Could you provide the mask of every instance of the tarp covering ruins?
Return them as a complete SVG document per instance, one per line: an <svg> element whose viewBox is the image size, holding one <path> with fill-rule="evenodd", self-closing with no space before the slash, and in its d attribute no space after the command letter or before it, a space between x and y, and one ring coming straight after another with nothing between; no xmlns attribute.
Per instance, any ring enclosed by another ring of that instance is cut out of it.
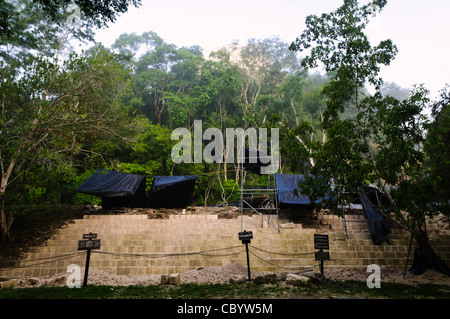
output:
<svg viewBox="0 0 450 319"><path fill-rule="evenodd" d="M109 209L116 207L142 207L165 208L181 208L187 206L191 200L195 187L195 182L198 178L198 175L182 176L155 176L151 189L146 195L146 177L142 175L128 174L109 170L99 169L81 185L75 191L95 196L102 197L102 208Z"/></svg>
<svg viewBox="0 0 450 319"><path fill-rule="evenodd" d="M363 191L363 195L359 198L362 205L363 210L365 218L367 222L369 231L371 235L374 245L380 245L384 241L388 241L388 235L390 232L390 228L387 222L383 218L379 210L382 204L389 204L390 202L387 196L382 192L378 189L374 187L365 187Z"/></svg>
<svg viewBox="0 0 450 319"><path fill-rule="evenodd" d="M109 209L115 207L144 207L146 200L145 188L146 182L145 176L141 175L130 174L109 170L99 169L74 191L82 193L102 197L102 207L105 209Z"/></svg>
<svg viewBox="0 0 450 319"><path fill-rule="evenodd" d="M303 180L303 175L285 174L274 174L275 185L277 189L278 202L281 204L292 205L302 205L307 206L311 205L310 199L306 196L301 194L298 185L299 181ZM297 194L293 194L295 189L297 189Z"/></svg>
<svg viewBox="0 0 450 319"><path fill-rule="evenodd" d="M368 187L364 189L364 196L360 197L359 200L363 208L365 219L367 220L368 228L373 240L374 244L378 245L388 240L387 236L390 232L389 226L383 219L378 209L382 203L385 204L388 200L387 196L377 189L372 187ZM311 201L309 197L301 194L298 183L305 178L303 175L287 174L275 174L274 177L277 190L278 201L280 205L291 206L311 206ZM294 194L294 190L297 190L297 194Z"/></svg>
<svg viewBox="0 0 450 319"><path fill-rule="evenodd" d="M189 175L185 176L155 176L153 182L151 189L148 195L148 206L154 208L179 208L186 207L190 203L195 187L195 182L199 177L196 175Z"/></svg>
<svg viewBox="0 0 450 319"><path fill-rule="evenodd" d="M304 180L304 175L288 174L274 174L275 185L277 189L277 197L279 202L281 206L303 206L307 207L312 205L311 199L307 196L302 194L298 184L300 181ZM322 199L319 199L315 201L316 204L321 203ZM329 199L328 195L324 199ZM294 192L296 189L296 195Z"/></svg>

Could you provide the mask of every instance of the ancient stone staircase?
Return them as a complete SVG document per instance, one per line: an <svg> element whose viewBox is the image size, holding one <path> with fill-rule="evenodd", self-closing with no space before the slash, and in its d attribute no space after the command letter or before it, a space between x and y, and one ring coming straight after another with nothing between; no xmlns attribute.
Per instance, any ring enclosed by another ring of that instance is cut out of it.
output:
<svg viewBox="0 0 450 319"><path fill-rule="evenodd" d="M287 219L280 219L281 233L258 215L230 218L222 218L217 214L174 214L165 219L153 219L145 214L123 214L121 215L85 215L83 219L75 220L59 230L44 246L34 248L24 255L18 267L7 272L1 271L0 276L21 277L44 277L66 272L69 265L74 264L84 267L86 258L86 251L78 251L78 241L87 233L96 233L101 242L100 250L92 250L90 267L119 275L173 274L213 266L223 266L233 263L247 265L245 246L238 240L238 234L242 229L253 232L253 238L249 246L250 254L250 263L252 271L296 272L312 270L317 271L319 262L314 259L314 233L329 234L331 260L325 262L325 267L354 267L365 268L371 264L385 265L397 269L404 269L409 243L409 233L393 228L390 237L390 244L374 245L367 230L367 226L362 215L347 216L347 220L362 220L347 223L347 233L342 231L342 220L332 215L318 215L317 223L322 227L312 228L305 228L300 224L291 222ZM450 264L450 234L441 234L432 240L435 250L441 258ZM272 223L276 223L276 219L272 216ZM412 252L409 264L412 262Z"/></svg>

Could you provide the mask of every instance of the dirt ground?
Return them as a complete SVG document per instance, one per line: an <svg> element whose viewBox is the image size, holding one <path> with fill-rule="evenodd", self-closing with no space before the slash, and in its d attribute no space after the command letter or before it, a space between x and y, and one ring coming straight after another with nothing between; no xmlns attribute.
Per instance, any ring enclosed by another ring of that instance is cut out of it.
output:
<svg viewBox="0 0 450 319"><path fill-rule="evenodd" d="M232 264L222 267L207 267L202 269L190 271L180 274L180 283L229 283L230 278L238 276L247 278L248 274L246 266L238 264ZM393 270L386 267L381 267L381 283L386 282L392 282L412 285L423 284L437 284L450 286L450 277L440 273L436 270L432 268L427 269L422 275L415 275L408 271L404 277L404 271ZM88 279L89 285L131 286L129 285L155 285L161 283L161 275L156 274L141 276L116 275L95 269L90 269ZM334 269L325 267L324 274L327 279L339 281L348 280L353 280L366 281L370 273L365 269L354 269L346 268ZM18 287L37 286L63 286L67 285L68 272L45 278L25 278L18 282ZM270 274L270 272L251 272L252 279L266 274ZM279 280L282 280L286 278L287 273L276 273Z"/></svg>

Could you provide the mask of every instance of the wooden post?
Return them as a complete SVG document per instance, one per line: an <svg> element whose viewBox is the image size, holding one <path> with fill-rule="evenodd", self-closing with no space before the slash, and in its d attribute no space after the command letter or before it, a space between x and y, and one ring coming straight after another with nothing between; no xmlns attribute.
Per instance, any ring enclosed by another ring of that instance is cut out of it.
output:
<svg viewBox="0 0 450 319"><path fill-rule="evenodd" d="M249 232L245 231L239 233L239 238L246 247L247 264L248 272L248 279L249 283L251 281L250 264L249 257L249 253L248 244L251 243L251 239L253 239L253 234L251 231Z"/></svg>
<svg viewBox="0 0 450 319"><path fill-rule="evenodd" d="M324 262L322 258L321 257L320 264L320 272L323 277L324 275ZM323 252L323 249L320 249L320 252Z"/></svg>
<svg viewBox="0 0 450 319"><path fill-rule="evenodd" d="M410 241L407 255L407 259L405 264L404 275L403 277L405 278L406 276L407 268L409 261L410 252L412 244L413 238L413 233L411 233Z"/></svg>
<svg viewBox="0 0 450 319"><path fill-rule="evenodd" d="M86 287L87 285L88 277L89 267L90 259L91 249L87 249L86 262L84 276L83 287Z"/></svg>
<svg viewBox="0 0 450 319"><path fill-rule="evenodd" d="M83 234L83 240L78 241L78 250L87 250L84 278L83 284L84 288L87 284L89 268L90 258L92 248L93 249L100 249L101 243L100 239L95 239L97 238L97 234L90 233L88 234Z"/></svg>
<svg viewBox="0 0 450 319"><path fill-rule="evenodd" d="M251 279L250 266L249 256L248 243L245 243L246 249L247 260L248 276L248 280L250 283Z"/></svg>

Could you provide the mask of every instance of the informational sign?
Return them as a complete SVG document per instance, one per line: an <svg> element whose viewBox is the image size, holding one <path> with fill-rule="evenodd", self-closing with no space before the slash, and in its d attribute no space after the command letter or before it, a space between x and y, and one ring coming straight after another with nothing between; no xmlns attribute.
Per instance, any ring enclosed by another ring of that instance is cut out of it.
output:
<svg viewBox="0 0 450 319"><path fill-rule="evenodd" d="M241 232L238 233L239 239L240 241L241 239L242 243L250 243L253 238L253 233L250 231L248 232L244 230L245 231Z"/></svg>
<svg viewBox="0 0 450 319"><path fill-rule="evenodd" d="M95 239L97 238L97 234L95 233L90 233L88 234L83 234L83 239Z"/></svg>
<svg viewBox="0 0 450 319"><path fill-rule="evenodd" d="M78 250L96 249L100 249L101 244L100 243L100 239L96 240L80 240L78 243Z"/></svg>
<svg viewBox="0 0 450 319"><path fill-rule="evenodd" d="M316 261L320 261L320 271L323 276L324 274L324 260L330 260L330 256L329 252L325 252L322 250L329 250L329 239L328 235L320 234L314 234L314 245L315 249L319 249L319 251L315 252L315 259Z"/></svg>
<svg viewBox="0 0 450 319"><path fill-rule="evenodd" d="M243 232L239 232L238 234L239 240L241 240L243 245L244 243L246 247L247 264L248 274L248 280L250 283L251 279L250 262L249 257L249 252L248 245L251 241L252 238L253 240L253 233L250 231L248 231L244 230Z"/></svg>
<svg viewBox="0 0 450 319"><path fill-rule="evenodd" d="M95 239L97 238L97 234L91 233L87 234L83 234L83 240L79 240L78 243L78 250L86 250L86 263L85 268L83 285L84 287L87 285L89 268L91 250L94 249L100 249L100 239Z"/></svg>
<svg viewBox="0 0 450 319"><path fill-rule="evenodd" d="M322 249L329 250L329 240L328 235L314 234L314 248L317 249Z"/></svg>
<svg viewBox="0 0 450 319"><path fill-rule="evenodd" d="M83 234L83 240L79 240L78 245L78 250L85 250L96 249L100 249L101 244L100 239L94 239L97 238L97 234L90 233L88 234Z"/></svg>

